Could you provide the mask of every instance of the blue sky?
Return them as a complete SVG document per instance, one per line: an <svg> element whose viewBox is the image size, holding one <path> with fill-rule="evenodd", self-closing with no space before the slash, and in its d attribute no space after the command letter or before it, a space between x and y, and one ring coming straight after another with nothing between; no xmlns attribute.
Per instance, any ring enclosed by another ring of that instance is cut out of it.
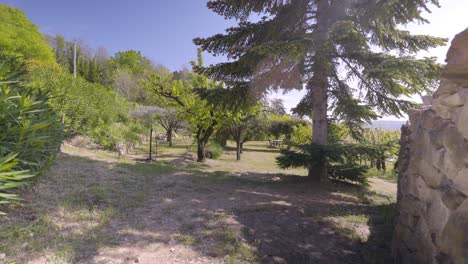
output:
<svg viewBox="0 0 468 264"><path fill-rule="evenodd" d="M32 22L38 25L43 33L60 34L69 39L78 39L95 49L100 46L104 47L112 54L116 52L131 49L138 50L155 62L160 63L174 71L184 66L189 66L188 62L196 58L196 48L192 43L193 38L201 36L209 36L221 32L227 27L234 25L234 21L228 21L212 12L206 6L206 0L172 0L168 1L154 0L137 0L133 1L123 0L104 1L100 0L81 0L77 1L61 0L0 0L1 3L21 8ZM220 60L205 55L207 64Z"/></svg>
<svg viewBox="0 0 468 264"><path fill-rule="evenodd" d="M21 8L32 22L38 25L41 31L45 33L63 35L68 39L79 39L94 49L100 46L105 47L111 55L116 52L131 49L138 50L153 61L164 65L172 70L188 67L188 62L196 57L196 48L192 43L192 39L199 36L204 37L223 32L225 28L235 25L234 21L226 20L206 8L206 0L99 0L81 0L77 1L63 0L0 0L1 3ZM406 27L415 34L429 34L452 39L454 35L468 27L468 21L466 15L468 8L468 0L440 0L441 8L433 8L433 13L424 15L432 23L423 25L410 25ZM299 90L285 94L281 93L274 93L270 97L282 98L285 102L286 108L294 107L303 95ZM443 63L449 45L426 52L421 52L419 56L434 56ZM222 60L222 58L214 58L206 54L205 61L209 64ZM387 120L395 117L386 117Z"/></svg>

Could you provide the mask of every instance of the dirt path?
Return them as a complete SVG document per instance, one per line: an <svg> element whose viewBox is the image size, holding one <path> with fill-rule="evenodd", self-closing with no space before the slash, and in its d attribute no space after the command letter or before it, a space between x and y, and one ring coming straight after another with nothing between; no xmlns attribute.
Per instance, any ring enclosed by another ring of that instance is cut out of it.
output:
<svg viewBox="0 0 468 264"><path fill-rule="evenodd" d="M103 154L83 151L69 150L60 157L47 176L42 179L34 189L25 193L27 204L10 214L10 225L2 225L2 231L21 230L8 245L0 244L0 252L6 252L6 259L20 263L230 263L363 263L362 246L357 240L346 237L337 228L319 221L325 217L346 217L354 212L361 214L373 209L352 195L350 187L338 185L324 186L311 186L300 177L283 175L279 177L274 173L228 173L220 171L213 171L212 167L192 164L183 153L168 155L164 161L151 164L139 163L129 160L119 160Z"/></svg>

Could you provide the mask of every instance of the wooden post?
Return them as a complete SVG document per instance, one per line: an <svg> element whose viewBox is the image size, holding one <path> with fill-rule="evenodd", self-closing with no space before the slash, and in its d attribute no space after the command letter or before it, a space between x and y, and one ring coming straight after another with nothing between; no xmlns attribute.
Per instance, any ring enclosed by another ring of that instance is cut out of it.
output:
<svg viewBox="0 0 468 264"><path fill-rule="evenodd" d="M151 124L150 133L150 141L149 156L149 161L152 161L152 140L153 128Z"/></svg>

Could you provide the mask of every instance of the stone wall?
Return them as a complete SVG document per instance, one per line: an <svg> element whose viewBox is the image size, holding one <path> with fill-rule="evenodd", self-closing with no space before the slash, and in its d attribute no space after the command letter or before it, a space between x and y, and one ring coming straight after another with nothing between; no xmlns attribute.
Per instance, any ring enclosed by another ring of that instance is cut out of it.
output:
<svg viewBox="0 0 468 264"><path fill-rule="evenodd" d="M468 29L456 36L447 55L447 66L444 71L440 86L432 98L424 98L427 105L410 113L409 125L402 127L402 134L399 164L398 197L397 201L398 213L395 227L393 252L397 263L468 263L468 78Z"/></svg>

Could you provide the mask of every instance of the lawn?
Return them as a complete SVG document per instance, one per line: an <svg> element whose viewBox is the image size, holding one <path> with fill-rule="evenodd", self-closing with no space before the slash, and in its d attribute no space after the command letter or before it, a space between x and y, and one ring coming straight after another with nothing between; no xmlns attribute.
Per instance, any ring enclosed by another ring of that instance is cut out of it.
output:
<svg viewBox="0 0 468 264"><path fill-rule="evenodd" d="M284 260L288 263L389 263L395 184L378 178L371 179L371 186L365 189L348 184L334 183L326 186L308 183L305 169L282 170L274 165L278 149L267 148L265 142L253 142L246 145L241 161L236 161L232 144L219 160L208 160L206 164L196 164L185 146L177 145L173 148L159 146L156 161L151 163L143 162L147 148L143 146L131 154L120 157L107 151L93 151L65 146L55 163L34 185L22 192L23 201L12 207L0 224L0 263L257 263Z"/></svg>

